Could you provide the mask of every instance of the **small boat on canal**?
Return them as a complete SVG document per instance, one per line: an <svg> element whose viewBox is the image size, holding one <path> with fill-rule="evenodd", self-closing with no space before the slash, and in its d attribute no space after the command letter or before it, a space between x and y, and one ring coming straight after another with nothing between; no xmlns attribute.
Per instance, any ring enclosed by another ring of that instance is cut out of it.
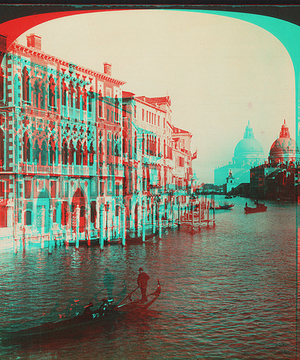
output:
<svg viewBox="0 0 300 360"><path fill-rule="evenodd" d="M125 313L142 312L149 308L157 299L161 292L161 287L158 279L158 284L155 291L147 295L147 301L143 303L141 299L133 300L132 297L134 292L140 288L137 288L129 294L117 305L113 305L112 300L104 299L103 298L102 303L98 309L92 311L93 304L91 303L84 307L84 313L71 318L47 323L26 329L17 331L0 331L1 340L3 345L8 345L22 343L26 343L28 344L32 342L71 336L81 333L87 328L94 326L96 324L106 324Z"/></svg>
<svg viewBox="0 0 300 360"><path fill-rule="evenodd" d="M246 205L244 209L244 210L246 214L248 213L252 213L265 212L267 210L267 206L263 205L265 204L261 204L257 202L256 203L256 207L252 208L254 207L249 207L246 202Z"/></svg>
<svg viewBox="0 0 300 360"><path fill-rule="evenodd" d="M229 210L233 208L234 206L234 204L223 204L225 205L220 205L216 207L212 207L209 209L214 210L212 209L217 210Z"/></svg>

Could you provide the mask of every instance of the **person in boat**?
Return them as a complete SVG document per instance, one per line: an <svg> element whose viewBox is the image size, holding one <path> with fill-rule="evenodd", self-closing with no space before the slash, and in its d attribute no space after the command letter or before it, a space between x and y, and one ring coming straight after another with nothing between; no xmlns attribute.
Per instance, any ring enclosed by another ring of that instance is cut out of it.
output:
<svg viewBox="0 0 300 360"><path fill-rule="evenodd" d="M114 275L110 272L109 268L106 268L105 271L105 273L103 281L104 286L107 291L107 294L108 300L112 300L113 298L112 293L113 295L113 288L115 279L116 279Z"/></svg>
<svg viewBox="0 0 300 360"><path fill-rule="evenodd" d="M142 303L146 302L148 300L146 295L147 287L147 283L150 278L144 271L142 267L140 267L139 270L139 274L137 280L138 286L139 286L141 290L142 300L141 298Z"/></svg>

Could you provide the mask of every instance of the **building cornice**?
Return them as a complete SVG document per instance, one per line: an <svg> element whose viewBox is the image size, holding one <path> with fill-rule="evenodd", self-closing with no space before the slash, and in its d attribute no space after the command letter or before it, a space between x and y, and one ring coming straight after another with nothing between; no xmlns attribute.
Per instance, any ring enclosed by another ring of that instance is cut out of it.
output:
<svg viewBox="0 0 300 360"><path fill-rule="evenodd" d="M107 75L87 68L80 66L74 66L74 64L65 61L56 57L37 50L32 48L32 49L20 44L16 43L15 43L11 50L15 50L15 49L28 55L34 56L41 59L46 61L55 63L61 66L69 67L69 65L73 65L74 72L75 71L79 71L93 77L97 77L104 81L112 82L113 83L119 86L125 84L126 82L119 80L113 78Z"/></svg>

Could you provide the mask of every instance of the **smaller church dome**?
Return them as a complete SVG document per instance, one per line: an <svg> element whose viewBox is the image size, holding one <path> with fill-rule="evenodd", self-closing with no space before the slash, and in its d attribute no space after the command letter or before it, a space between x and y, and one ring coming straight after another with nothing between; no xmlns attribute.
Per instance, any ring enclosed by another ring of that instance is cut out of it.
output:
<svg viewBox="0 0 300 360"><path fill-rule="evenodd" d="M277 164L280 163L293 161L294 162L299 160L300 154L295 142L290 136L290 132L285 120L284 119L284 123L281 128L280 134L278 139L274 141L270 149L269 158L269 162Z"/></svg>
<svg viewBox="0 0 300 360"><path fill-rule="evenodd" d="M250 124L249 120L245 130L244 137L235 147L233 160L236 165L252 164L253 162L260 161L264 159L264 153L261 144L254 137L253 130Z"/></svg>

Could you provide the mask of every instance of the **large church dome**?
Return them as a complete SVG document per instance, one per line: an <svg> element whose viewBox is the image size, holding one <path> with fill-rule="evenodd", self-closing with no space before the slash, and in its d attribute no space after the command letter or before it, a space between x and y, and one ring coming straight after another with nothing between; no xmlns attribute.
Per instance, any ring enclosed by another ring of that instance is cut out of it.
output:
<svg viewBox="0 0 300 360"><path fill-rule="evenodd" d="M289 130L284 119L284 123L281 128L280 134L278 139L274 141L270 149L269 158L269 162L272 164L276 164L293 161L294 162L299 160L300 156L299 151L294 140L290 136Z"/></svg>
<svg viewBox="0 0 300 360"><path fill-rule="evenodd" d="M237 166L252 165L263 162L264 158L264 153L261 144L254 137L253 130L251 126L249 120L245 130L244 137L235 147L233 161Z"/></svg>

